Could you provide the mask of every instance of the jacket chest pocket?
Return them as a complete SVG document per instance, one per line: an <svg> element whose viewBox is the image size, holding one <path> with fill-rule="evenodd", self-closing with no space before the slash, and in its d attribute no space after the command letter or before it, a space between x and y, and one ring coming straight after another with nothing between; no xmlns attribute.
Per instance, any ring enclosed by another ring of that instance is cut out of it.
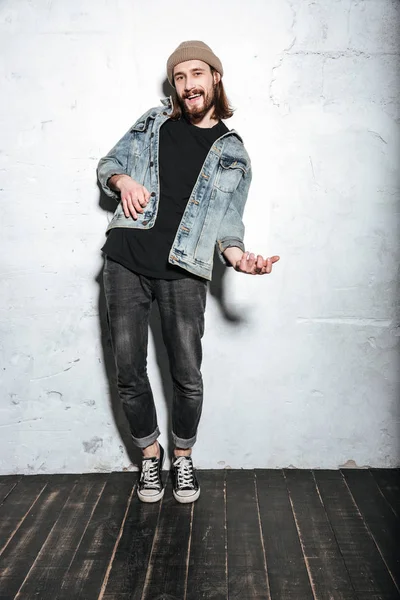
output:
<svg viewBox="0 0 400 600"><path fill-rule="evenodd" d="M247 164L241 160L239 160L229 157L221 157L219 161L218 172L215 185L220 191L230 193L235 191L242 177L246 172Z"/></svg>
<svg viewBox="0 0 400 600"><path fill-rule="evenodd" d="M149 152L150 142L150 136L146 134L146 132L140 133L142 132L133 131L132 148L132 154L137 158L143 157L144 154Z"/></svg>
<svg viewBox="0 0 400 600"><path fill-rule="evenodd" d="M133 131L132 143L131 144L130 159L128 166L131 177L139 183L145 186L146 175L149 169L150 157L150 136L145 134L147 132L141 132Z"/></svg>

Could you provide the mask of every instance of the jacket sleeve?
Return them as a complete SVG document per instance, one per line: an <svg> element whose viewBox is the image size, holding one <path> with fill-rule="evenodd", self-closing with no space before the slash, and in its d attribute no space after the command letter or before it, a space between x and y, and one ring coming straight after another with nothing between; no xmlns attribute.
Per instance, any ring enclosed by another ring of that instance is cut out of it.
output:
<svg viewBox="0 0 400 600"><path fill-rule="evenodd" d="M220 259L227 267L232 265L223 257L223 252L230 247L238 247L245 252L244 239L245 227L242 218L249 191L252 175L251 167L250 166L241 179L238 186L234 192L218 231L216 246L217 252Z"/></svg>
<svg viewBox="0 0 400 600"><path fill-rule="evenodd" d="M125 133L125 134L107 154L107 155L100 159L97 168L97 174L99 182L105 194L114 199L119 200L119 194L111 189L108 185L108 181L111 176L115 174L128 174L128 165L129 155L132 143L132 134L131 129Z"/></svg>

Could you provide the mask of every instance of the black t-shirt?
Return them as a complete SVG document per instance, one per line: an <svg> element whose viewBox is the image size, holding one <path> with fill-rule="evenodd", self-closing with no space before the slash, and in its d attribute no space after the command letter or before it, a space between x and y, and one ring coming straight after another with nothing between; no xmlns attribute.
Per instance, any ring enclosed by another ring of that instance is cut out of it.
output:
<svg viewBox="0 0 400 600"><path fill-rule="evenodd" d="M191 276L190 272L168 263L168 257L179 225L191 193L206 157L213 143L229 130L222 121L211 128L201 128L190 123L183 117L178 121L167 120L160 129L159 163L160 185L160 196L158 212L154 226L150 229L120 228L111 229L102 250L113 260L133 271L147 276L165 279L176 279Z"/></svg>

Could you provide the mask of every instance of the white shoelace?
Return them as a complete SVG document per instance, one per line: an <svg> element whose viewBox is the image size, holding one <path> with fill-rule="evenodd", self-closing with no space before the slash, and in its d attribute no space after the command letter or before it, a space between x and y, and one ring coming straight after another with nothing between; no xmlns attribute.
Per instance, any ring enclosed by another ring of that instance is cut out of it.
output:
<svg viewBox="0 0 400 600"><path fill-rule="evenodd" d="M158 461L154 461L150 460L143 460L142 466L141 481L147 488L152 488L157 489L160 487L158 473Z"/></svg>
<svg viewBox="0 0 400 600"><path fill-rule="evenodd" d="M192 461L183 455L174 461L174 466L177 467L178 488L190 487L194 487L193 466Z"/></svg>

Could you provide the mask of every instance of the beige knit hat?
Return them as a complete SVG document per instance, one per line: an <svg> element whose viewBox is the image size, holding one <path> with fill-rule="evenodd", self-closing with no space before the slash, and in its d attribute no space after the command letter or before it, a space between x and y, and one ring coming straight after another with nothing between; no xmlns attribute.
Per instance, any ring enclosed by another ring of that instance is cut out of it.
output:
<svg viewBox="0 0 400 600"><path fill-rule="evenodd" d="M202 60L214 68L220 73L221 77L223 76L223 68L220 59L216 56L208 45L201 41L195 40L182 42L170 56L167 62L167 75L170 83L174 88L173 74L173 70L176 65L182 62L190 60Z"/></svg>

